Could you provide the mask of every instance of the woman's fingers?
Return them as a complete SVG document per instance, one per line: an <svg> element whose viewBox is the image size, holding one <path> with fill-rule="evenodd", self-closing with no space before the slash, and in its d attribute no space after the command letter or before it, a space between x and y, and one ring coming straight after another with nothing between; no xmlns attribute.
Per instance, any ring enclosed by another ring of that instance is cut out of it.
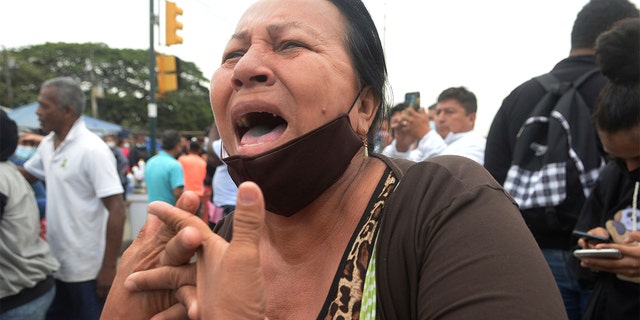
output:
<svg viewBox="0 0 640 320"><path fill-rule="evenodd" d="M159 290L165 289L174 290L186 285L195 285L196 275L196 268L195 264L188 264L190 265L174 266L164 266L148 270L136 272L133 273L127 277L124 283L125 288L131 291L136 291Z"/></svg>
<svg viewBox="0 0 640 320"><path fill-rule="evenodd" d="M187 313L184 305L180 304L175 304L150 318L150 320L185 320L194 319L187 316Z"/></svg>
<svg viewBox="0 0 640 320"><path fill-rule="evenodd" d="M200 244L201 245L203 236L197 228L188 226L178 232L177 235L169 240L164 250L160 256L160 265L181 265L190 262Z"/></svg>
<svg viewBox="0 0 640 320"><path fill-rule="evenodd" d="M198 196L195 192L191 191L185 191L180 197L177 201L176 207L194 214L196 213L198 209L200 204L200 200Z"/></svg>
<svg viewBox="0 0 640 320"><path fill-rule="evenodd" d="M187 226L191 226L201 228L204 230L209 228L202 219L196 216L191 212L183 210L179 207L175 207L165 202L155 201L148 205L148 209L149 213L155 215L167 225L176 231L180 230ZM189 192L179 199L185 201L180 203L190 204L192 192Z"/></svg>
<svg viewBox="0 0 640 320"><path fill-rule="evenodd" d="M178 289L176 293L176 297L182 304L182 305L186 307L188 311L188 315L190 319L200 319L198 308L197 299L197 290L195 286L187 285L188 286L183 286Z"/></svg>
<svg viewBox="0 0 640 320"><path fill-rule="evenodd" d="M202 241L203 232L212 233L200 218L194 215L199 205L199 198L193 192L186 192L178 201L177 208L162 202L149 203L147 220L135 239L122 256L103 314L103 318L133 318L130 312L135 309L138 313L140 319L148 319L153 315L159 315L159 319L187 319L187 308L176 304L178 298L175 289L195 284L195 265L188 264ZM185 301L196 300L195 296L190 298L181 298ZM151 288L144 292L140 292L146 288Z"/></svg>

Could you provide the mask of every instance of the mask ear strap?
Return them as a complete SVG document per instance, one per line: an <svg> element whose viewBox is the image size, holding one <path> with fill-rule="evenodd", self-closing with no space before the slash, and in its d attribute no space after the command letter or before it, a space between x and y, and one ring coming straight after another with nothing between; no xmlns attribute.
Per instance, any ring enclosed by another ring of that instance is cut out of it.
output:
<svg viewBox="0 0 640 320"><path fill-rule="evenodd" d="M364 89L364 87L361 87L361 88L353 101L347 113L348 114L350 113L355 105L356 101L357 101L361 94ZM366 133L362 139L365 155L365 157L368 157L368 140L366 135Z"/></svg>
<svg viewBox="0 0 640 320"><path fill-rule="evenodd" d="M351 114L350 113L355 105L356 101L357 101L361 94L364 89L364 87L361 87L361 88L353 101L348 111L347 110L347 114Z"/></svg>

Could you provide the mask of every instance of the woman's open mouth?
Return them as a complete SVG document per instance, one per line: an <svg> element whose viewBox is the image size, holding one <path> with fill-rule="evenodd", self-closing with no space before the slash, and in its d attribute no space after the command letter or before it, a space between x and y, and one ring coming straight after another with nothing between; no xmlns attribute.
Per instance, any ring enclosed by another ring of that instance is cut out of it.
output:
<svg viewBox="0 0 640 320"><path fill-rule="evenodd" d="M287 127L287 123L284 118L272 113L264 112L252 112L241 116L236 123L236 134L239 138L241 148L250 147L266 144L276 141L283 134Z"/></svg>

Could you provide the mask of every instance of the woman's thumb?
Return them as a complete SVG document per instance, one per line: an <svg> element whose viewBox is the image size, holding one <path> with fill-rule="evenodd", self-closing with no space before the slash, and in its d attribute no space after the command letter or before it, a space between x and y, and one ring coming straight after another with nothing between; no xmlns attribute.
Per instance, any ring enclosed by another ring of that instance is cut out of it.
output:
<svg viewBox="0 0 640 320"><path fill-rule="evenodd" d="M233 227L233 233L232 242L239 243L251 243L257 245L262 229L264 225L265 207L263 195L258 185L252 182L243 182L238 188L236 206L234 214Z"/></svg>

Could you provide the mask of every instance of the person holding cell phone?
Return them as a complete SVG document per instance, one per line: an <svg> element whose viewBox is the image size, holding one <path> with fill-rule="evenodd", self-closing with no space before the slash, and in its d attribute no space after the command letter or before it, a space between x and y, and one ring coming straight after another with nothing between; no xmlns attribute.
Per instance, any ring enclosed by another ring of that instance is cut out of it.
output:
<svg viewBox="0 0 640 320"><path fill-rule="evenodd" d="M638 208L640 185L640 74L640 18L629 18L619 21L613 28L599 36L596 43L596 60L603 74L609 79L596 102L593 119L604 148L612 159L601 172L596 186L587 200L576 225L576 230L586 230L591 234L611 239L610 242L595 242L584 236L579 238L578 245L585 249L619 249L621 258L595 257L582 257L580 265L594 271L595 283L593 292L583 319L637 319L640 314L640 215Z"/></svg>
<svg viewBox="0 0 640 320"><path fill-rule="evenodd" d="M393 139L390 144L385 147L381 152L383 154L392 157L407 159L411 151L415 149L417 141L416 139L403 130L402 119L403 121L403 115L409 107L408 103L403 102L395 105L389 110L388 119L390 132Z"/></svg>

